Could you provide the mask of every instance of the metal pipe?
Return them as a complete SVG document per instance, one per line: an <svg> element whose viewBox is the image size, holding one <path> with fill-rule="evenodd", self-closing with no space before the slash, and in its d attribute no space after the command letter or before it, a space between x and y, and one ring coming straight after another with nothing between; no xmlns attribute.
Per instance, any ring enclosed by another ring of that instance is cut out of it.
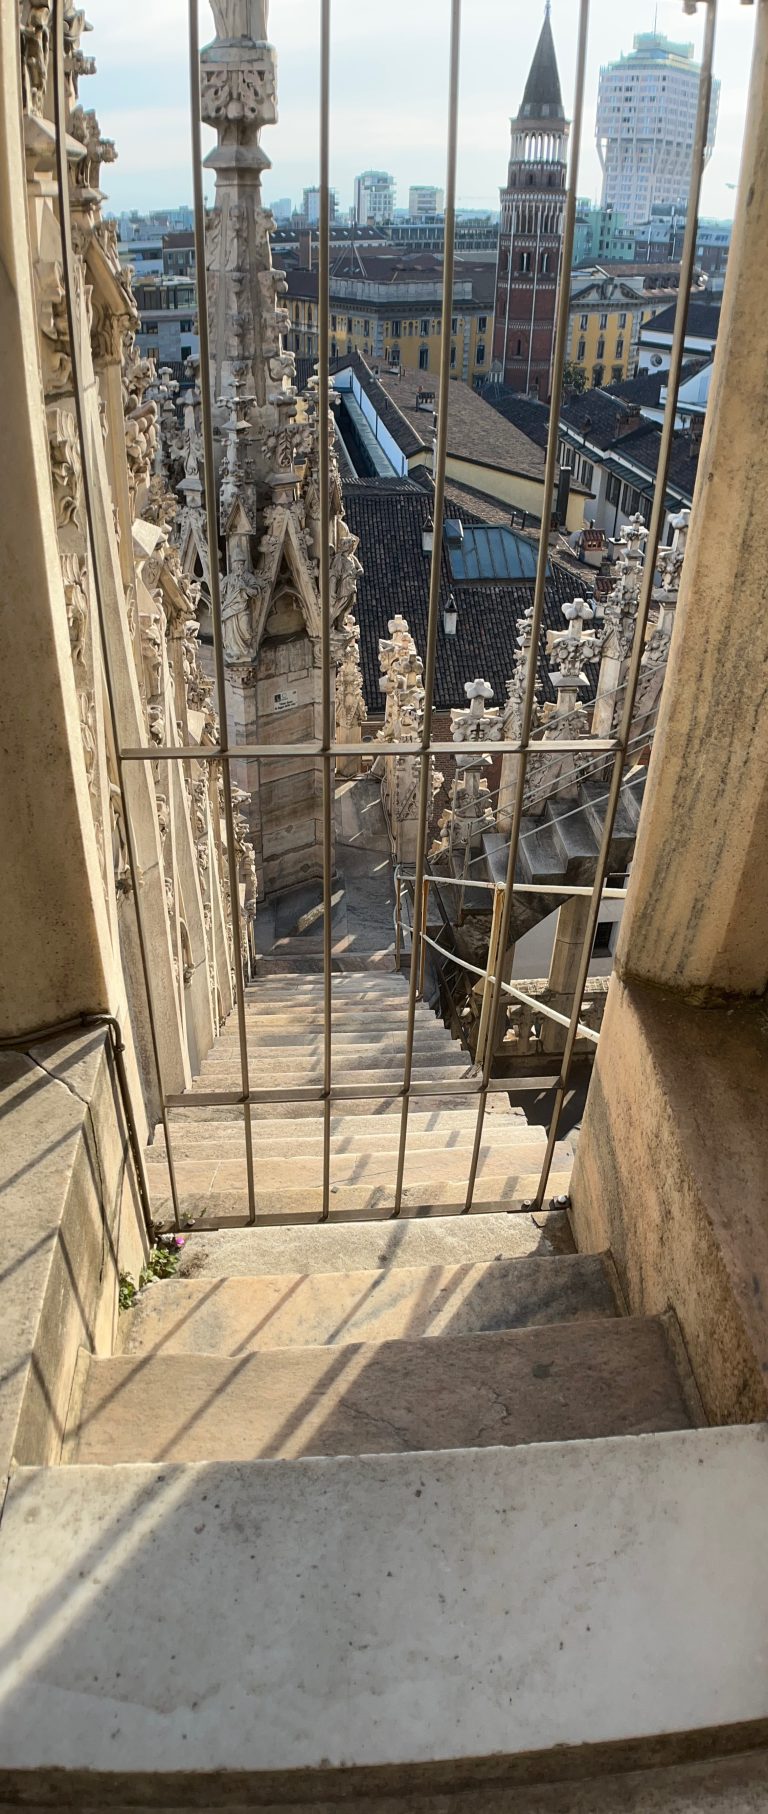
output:
<svg viewBox="0 0 768 1814"><path fill-rule="evenodd" d="M329 155L330 88L330 0L321 0L319 200L318 265L319 477L320 550L319 571L321 637L322 828L323 854L323 1153L321 1221L327 1221L330 1213L331 1107L332 1061L332 854L335 763L331 748L335 729L332 719L331 670L330 547L329 338L330 184Z"/></svg>
<svg viewBox="0 0 768 1814"><path fill-rule="evenodd" d="M144 1159L144 1151L139 1136L125 1063L125 1044L119 1019L115 1015L102 1011L84 1011L81 1015L68 1018L57 1023L48 1024L21 1035L0 1037L0 1050L17 1050L26 1051L28 1047L71 1032L87 1030L92 1027L106 1026L111 1034L111 1045L136 1173L145 1231L150 1245L155 1241L150 1192Z"/></svg>
<svg viewBox="0 0 768 1814"><path fill-rule="evenodd" d="M627 750L653 589L656 563L666 508L667 479L674 432L678 390L683 362L687 312L694 266L700 194L705 158L710 104L717 0L706 0L706 16L687 213L667 389L656 482L647 539L635 627L618 738L619 746L614 756L602 836L571 1011L543 1164L532 1209L541 1209L551 1166L567 1087L598 917L602 887L607 869Z"/></svg>
<svg viewBox="0 0 768 1814"><path fill-rule="evenodd" d="M554 492L561 394L569 320L570 289L584 95L589 0L580 0L576 66L576 75L569 172L563 231L562 282L557 304L553 378L543 492L541 526L534 593L530 649L520 739L521 744L510 833L500 944L502 955L506 953L509 936L515 872L523 808L535 694L539 640L541 630L548 559L548 541ZM501 992L501 963L493 987L491 1011L491 1035L483 1065L483 1079L464 1211L470 1211L480 1152L487 1095Z"/></svg>
<svg viewBox="0 0 768 1814"><path fill-rule="evenodd" d="M66 86L64 60L64 0L54 0L54 107L56 134L56 164L62 261L76 420L81 452L83 492L105 686L123 812L126 846L136 917L136 926L162 1120L166 1137L166 1155L175 1226L182 1226L164 1094L146 934L141 903L142 879L125 791L116 704L116 688L106 621L95 530L94 491L90 441L87 431L80 353L80 324L75 315L75 269L68 179Z"/></svg>
<svg viewBox="0 0 768 1814"><path fill-rule="evenodd" d="M200 389L211 614L219 717L219 751L221 759L231 906L237 1012L242 1081L249 1218L255 1224L256 1210L245 1003L242 956L240 901L236 858L226 694L226 683L221 618L221 598L211 396L211 373L205 254L205 219L202 166L199 32L197 0L189 0L189 66L196 281L200 351Z"/></svg>
<svg viewBox="0 0 768 1814"><path fill-rule="evenodd" d="M431 778L430 749L440 598L442 543L447 449L450 374L451 322L453 299L461 13L461 0L451 0L448 131L442 303L442 332L439 385L437 459L433 515L434 533L431 561L426 650L424 674L425 702L422 732L415 869L414 910L404 1065L404 1088L393 1215L398 1216L401 1210L408 1125L409 1097L413 1058L418 957Z"/></svg>
<svg viewBox="0 0 768 1814"><path fill-rule="evenodd" d="M214 762L223 758L221 747L199 746L153 746L151 750L129 747L122 751L122 762L153 760ZM321 757L324 753L321 739L282 745L254 744L237 744L233 759L285 759ZM617 748L616 738L577 738L569 740L539 739L530 745L528 754L573 753L612 754ZM376 738L366 738L354 744L330 741L329 750L333 756L359 756L369 750L372 756L382 755L382 743ZM520 741L501 739L488 746L496 754L520 754L524 746ZM435 740L427 745L425 753L435 755L456 754L455 742ZM415 745L411 743L386 743L386 756L414 756Z"/></svg>

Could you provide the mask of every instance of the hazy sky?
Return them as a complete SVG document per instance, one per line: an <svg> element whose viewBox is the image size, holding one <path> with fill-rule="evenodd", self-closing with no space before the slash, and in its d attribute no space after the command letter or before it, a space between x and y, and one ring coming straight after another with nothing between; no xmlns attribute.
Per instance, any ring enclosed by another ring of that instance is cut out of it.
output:
<svg viewBox="0 0 768 1814"><path fill-rule="evenodd" d="M333 0L331 179L345 208L351 200L354 174L369 166L391 170L398 186L398 205L406 206L409 182L444 183L449 0ZM97 56L98 75L81 83L84 104L96 107L103 132L116 140L120 160L103 171L109 209L169 205L190 201L186 0L91 0L87 10L95 30L86 48ZM479 209L497 206L508 154L509 118L518 105L543 14L541 0L463 0L458 206ZM300 200L303 187L317 181L317 98L319 0L271 0L270 35L278 50L279 124L264 131L263 144L274 168L264 178L264 198ZM731 215L739 160L755 6L720 0L716 68L722 84L716 147L704 180L702 213L717 216ZM592 0L585 124L579 192L599 198L600 172L594 142L594 117L599 65L631 47L633 32L653 28L653 0ZM571 112L577 0L553 0L552 18L567 114ZM658 29L677 41L701 42L703 6L694 17L684 16L681 0L657 0ZM212 14L206 0L200 0L201 42L213 36Z"/></svg>

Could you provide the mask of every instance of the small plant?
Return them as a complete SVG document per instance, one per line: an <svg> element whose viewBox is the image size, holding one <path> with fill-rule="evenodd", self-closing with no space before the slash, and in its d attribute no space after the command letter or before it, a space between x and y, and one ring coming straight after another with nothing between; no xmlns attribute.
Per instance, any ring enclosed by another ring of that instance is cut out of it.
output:
<svg viewBox="0 0 768 1814"><path fill-rule="evenodd" d="M185 1244L185 1236L178 1234L159 1234L140 1272L138 1286L129 1273L121 1273L119 1279L119 1304L121 1311L133 1308L140 1293L155 1280L171 1277L177 1272L182 1250Z"/></svg>
<svg viewBox="0 0 768 1814"><path fill-rule="evenodd" d="M122 1271L119 1276L119 1306L121 1310L128 1310L133 1306L138 1290L135 1282L130 1274Z"/></svg>

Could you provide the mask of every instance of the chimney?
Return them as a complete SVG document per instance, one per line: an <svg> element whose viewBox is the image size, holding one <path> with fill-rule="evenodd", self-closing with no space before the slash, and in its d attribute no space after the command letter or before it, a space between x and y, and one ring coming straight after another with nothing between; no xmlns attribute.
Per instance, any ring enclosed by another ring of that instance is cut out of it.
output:
<svg viewBox="0 0 768 1814"><path fill-rule="evenodd" d="M312 235L311 230L302 230L299 235L299 263L300 267L311 271L312 267Z"/></svg>

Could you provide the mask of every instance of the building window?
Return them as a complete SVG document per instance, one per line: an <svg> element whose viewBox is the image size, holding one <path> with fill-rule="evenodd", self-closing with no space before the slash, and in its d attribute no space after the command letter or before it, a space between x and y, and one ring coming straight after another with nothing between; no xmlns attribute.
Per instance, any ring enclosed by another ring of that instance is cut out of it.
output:
<svg viewBox="0 0 768 1814"><path fill-rule="evenodd" d="M624 375L623 366L619 365L615 365L612 369L612 382L616 384L620 383Z"/></svg>
<svg viewBox="0 0 768 1814"><path fill-rule="evenodd" d="M520 337L518 337L516 347L516 356L519 357L522 355L523 350L522 341Z"/></svg>
<svg viewBox="0 0 768 1814"><path fill-rule="evenodd" d="M313 319L312 305L308 303L307 307L306 320L306 324L308 327L312 325Z"/></svg>
<svg viewBox="0 0 768 1814"><path fill-rule="evenodd" d="M363 324L363 331L366 338L369 334L370 330L369 319L365 318Z"/></svg>
<svg viewBox="0 0 768 1814"><path fill-rule="evenodd" d="M194 332L194 324L193 320L185 319L180 321L179 326L181 333L188 332L190 333Z"/></svg>
<svg viewBox="0 0 768 1814"><path fill-rule="evenodd" d="M155 322L149 322L144 324L144 328L143 330L146 334L157 335L158 333L158 324Z"/></svg>
<svg viewBox="0 0 768 1814"><path fill-rule="evenodd" d="M457 351L456 346L452 344L450 355L450 364L451 368L456 367Z"/></svg>
<svg viewBox="0 0 768 1814"><path fill-rule="evenodd" d="M563 469L573 470L573 450L568 444L560 443L560 464Z"/></svg>
<svg viewBox="0 0 768 1814"><path fill-rule="evenodd" d="M605 353L605 341L602 337L597 340L596 353L598 360L602 360Z"/></svg>
<svg viewBox="0 0 768 1814"><path fill-rule="evenodd" d="M580 327L581 331L586 331L588 324L588 315L584 312L580 317Z"/></svg>
<svg viewBox="0 0 768 1814"><path fill-rule="evenodd" d="M297 302L294 306L294 321L298 323L300 319L300 312L299 305Z"/></svg>
<svg viewBox="0 0 768 1814"><path fill-rule="evenodd" d="M485 345L482 343L478 343L476 350L476 363L480 365L484 364L485 358Z"/></svg>
<svg viewBox="0 0 768 1814"><path fill-rule="evenodd" d="M547 273L549 270L549 252L545 252L541 254L540 263L540 269L541 273Z"/></svg>
<svg viewBox="0 0 768 1814"><path fill-rule="evenodd" d="M531 266L531 255L530 251L523 251L520 256L520 271L526 273L530 272Z"/></svg>
<svg viewBox="0 0 768 1814"><path fill-rule="evenodd" d="M577 361L581 362L585 359L586 344L584 339L580 339L578 343L577 352Z"/></svg>
<svg viewBox="0 0 768 1814"><path fill-rule="evenodd" d="M581 460L581 483L585 486L591 488L593 480L593 476L594 468L592 464L584 459Z"/></svg>
<svg viewBox="0 0 768 1814"><path fill-rule="evenodd" d="M453 316L451 323L451 331L455 336L458 332L458 318Z"/></svg>
<svg viewBox="0 0 768 1814"><path fill-rule="evenodd" d="M624 513L630 515L636 513L640 502L639 492L627 483L622 486L621 504L621 508Z"/></svg>
<svg viewBox="0 0 768 1814"><path fill-rule="evenodd" d="M626 312L620 312L618 323L620 329L625 329L627 324L627 316Z"/></svg>
<svg viewBox="0 0 768 1814"><path fill-rule="evenodd" d="M608 504L615 505L619 503L621 491L621 483L616 475L612 474L608 476L606 494Z"/></svg>
<svg viewBox="0 0 768 1814"><path fill-rule="evenodd" d="M478 318L478 333L485 334L487 327L487 317L482 316Z"/></svg>
<svg viewBox="0 0 768 1814"><path fill-rule="evenodd" d="M622 358L624 351L624 342L623 337L619 336L616 342L616 358Z"/></svg>
<svg viewBox="0 0 768 1814"><path fill-rule="evenodd" d="M401 322L398 320L392 322L391 333L393 339L399 339L401 335Z"/></svg>
<svg viewBox="0 0 768 1814"><path fill-rule="evenodd" d="M607 329L608 319L607 313L601 313L599 321L599 326L601 330Z"/></svg>
<svg viewBox="0 0 768 1814"><path fill-rule="evenodd" d="M421 324L421 335L426 338L429 334L429 319L422 319Z"/></svg>
<svg viewBox="0 0 768 1814"><path fill-rule="evenodd" d="M334 333L337 327L337 318L335 314L331 314L331 328Z"/></svg>
<svg viewBox="0 0 768 1814"><path fill-rule="evenodd" d="M423 370L428 369L429 361L429 350L426 346L419 349L419 368Z"/></svg>
<svg viewBox="0 0 768 1814"><path fill-rule="evenodd" d="M593 368L593 387L598 388L602 386L604 379L604 368L602 364L596 364Z"/></svg>
<svg viewBox="0 0 768 1814"><path fill-rule="evenodd" d="M353 331L353 320L350 316L347 319L347 334L351 335Z"/></svg>

